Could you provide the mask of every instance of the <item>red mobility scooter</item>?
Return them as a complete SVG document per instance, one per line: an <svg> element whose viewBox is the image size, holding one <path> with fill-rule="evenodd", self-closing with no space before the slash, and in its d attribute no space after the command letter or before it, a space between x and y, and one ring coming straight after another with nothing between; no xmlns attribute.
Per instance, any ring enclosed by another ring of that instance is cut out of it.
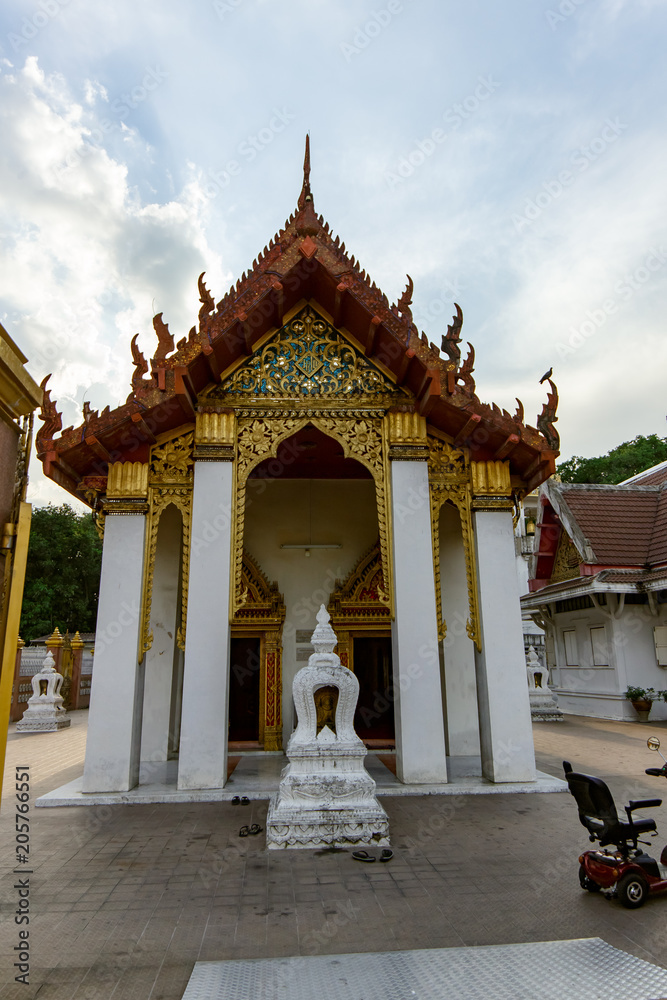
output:
<svg viewBox="0 0 667 1000"><path fill-rule="evenodd" d="M625 908L637 908L643 905L649 895L667 891L667 845L663 850L659 863L637 845L649 843L638 839L641 834L658 835L654 819L634 819L633 812L639 809L660 807L662 799L630 801L626 807L627 821L619 819L613 797L606 783L599 778L574 772L570 763L564 760L563 765L570 792L576 800L580 821L588 831L591 842L598 841L601 849L587 851L580 856L579 880L582 888L590 892L601 892L608 898L617 897ZM647 768L645 774L667 778L667 759L660 753L664 763L661 768ZM657 737L652 737L646 742L650 749L659 752L660 742Z"/></svg>

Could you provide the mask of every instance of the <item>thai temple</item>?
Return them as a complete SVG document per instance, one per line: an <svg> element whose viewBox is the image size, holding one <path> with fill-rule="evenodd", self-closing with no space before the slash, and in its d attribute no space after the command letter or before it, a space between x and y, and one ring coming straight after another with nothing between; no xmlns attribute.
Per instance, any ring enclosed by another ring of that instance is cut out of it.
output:
<svg viewBox="0 0 667 1000"><path fill-rule="evenodd" d="M124 405L98 413L85 404L81 425L64 429L56 403L45 390L36 448L47 476L92 509L104 542L83 791L122 792L137 786L141 762L177 760L177 788L186 791L224 787L229 748L281 753L296 725L291 681L313 651L309 641L321 603L328 609L341 662L360 680L355 729L369 748L395 748L397 779L406 784L445 783L456 758L480 758L483 777L497 783L536 780L513 527L522 498L553 474L560 443L555 424L558 398L553 382L535 428L525 423L521 401L514 413L479 401L474 380L474 348L461 352L463 316L459 307L438 348L416 329L411 313L412 281L393 305L314 209L308 141L297 210L218 303L199 276L200 310L191 331L172 333L161 312L153 321L158 346L148 361L132 338L132 389Z"/></svg>

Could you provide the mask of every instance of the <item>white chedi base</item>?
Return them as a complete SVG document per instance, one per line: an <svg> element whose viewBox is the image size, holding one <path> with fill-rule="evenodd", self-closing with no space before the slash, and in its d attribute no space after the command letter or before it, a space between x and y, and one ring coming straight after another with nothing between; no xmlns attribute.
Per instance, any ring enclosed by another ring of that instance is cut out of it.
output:
<svg viewBox="0 0 667 1000"><path fill-rule="evenodd" d="M557 703L556 697L546 683L548 672L542 667L534 647L531 646L527 656L527 669L531 715L532 721L564 721L564 716Z"/></svg>
<svg viewBox="0 0 667 1000"><path fill-rule="evenodd" d="M47 732L56 731L70 726L71 720L63 706L63 699L59 694L63 681L63 676L56 672L54 659L50 649L45 657L43 666L39 673L34 675L31 681L33 692L22 718L16 725L17 732Z"/></svg>
<svg viewBox="0 0 667 1000"><path fill-rule="evenodd" d="M293 683L293 695L299 723L288 744L287 753L290 762L283 771L278 793L271 799L267 820L267 844L270 849L291 848L341 847L368 845L384 846L389 843L388 817L375 795L376 784L364 767L366 748L354 731L353 720L359 692L358 680L351 671L341 665L338 655L332 654L336 641L325 607L321 606L312 640L316 652L310 656L308 665L297 673ZM335 687L338 691L335 719L335 733L327 724L317 733L316 691L323 687Z"/></svg>

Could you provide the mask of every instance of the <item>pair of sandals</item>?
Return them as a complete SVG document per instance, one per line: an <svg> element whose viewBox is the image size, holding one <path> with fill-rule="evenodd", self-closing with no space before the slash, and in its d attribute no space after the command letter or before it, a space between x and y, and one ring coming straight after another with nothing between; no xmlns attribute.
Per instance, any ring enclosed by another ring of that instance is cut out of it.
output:
<svg viewBox="0 0 667 1000"><path fill-rule="evenodd" d="M262 832L262 828L256 823L249 826L244 826L240 829L239 834L240 837L246 837L249 835L256 835Z"/></svg>
<svg viewBox="0 0 667 1000"><path fill-rule="evenodd" d="M352 857L356 860L369 863L378 860L381 862L389 862L393 857L393 851L387 849L383 849L379 858L377 858L366 851L358 851L353 853Z"/></svg>
<svg viewBox="0 0 667 1000"><path fill-rule="evenodd" d="M232 798L231 803L233 805L249 805L250 801L248 797L244 795L241 799L237 794Z"/></svg>

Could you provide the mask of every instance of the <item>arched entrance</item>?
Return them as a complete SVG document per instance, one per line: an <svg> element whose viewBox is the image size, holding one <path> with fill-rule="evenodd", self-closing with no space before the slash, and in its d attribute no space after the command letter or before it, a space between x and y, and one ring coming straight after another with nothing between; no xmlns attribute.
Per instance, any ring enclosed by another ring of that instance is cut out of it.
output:
<svg viewBox="0 0 667 1000"><path fill-rule="evenodd" d="M294 431L276 441L271 455L251 468L244 483L243 544L269 578L274 579L284 598L286 613L282 639L283 693L285 701L285 736L289 735L295 723L291 695L293 678L312 652L310 640L319 606L328 602L339 580L346 579L378 537L379 524L376 480L367 465L351 456L343 442L318 426L316 420L304 419ZM385 632L389 635L390 610L386 607ZM244 592L242 583L236 604L242 606ZM240 655L257 655L242 649Z"/></svg>

